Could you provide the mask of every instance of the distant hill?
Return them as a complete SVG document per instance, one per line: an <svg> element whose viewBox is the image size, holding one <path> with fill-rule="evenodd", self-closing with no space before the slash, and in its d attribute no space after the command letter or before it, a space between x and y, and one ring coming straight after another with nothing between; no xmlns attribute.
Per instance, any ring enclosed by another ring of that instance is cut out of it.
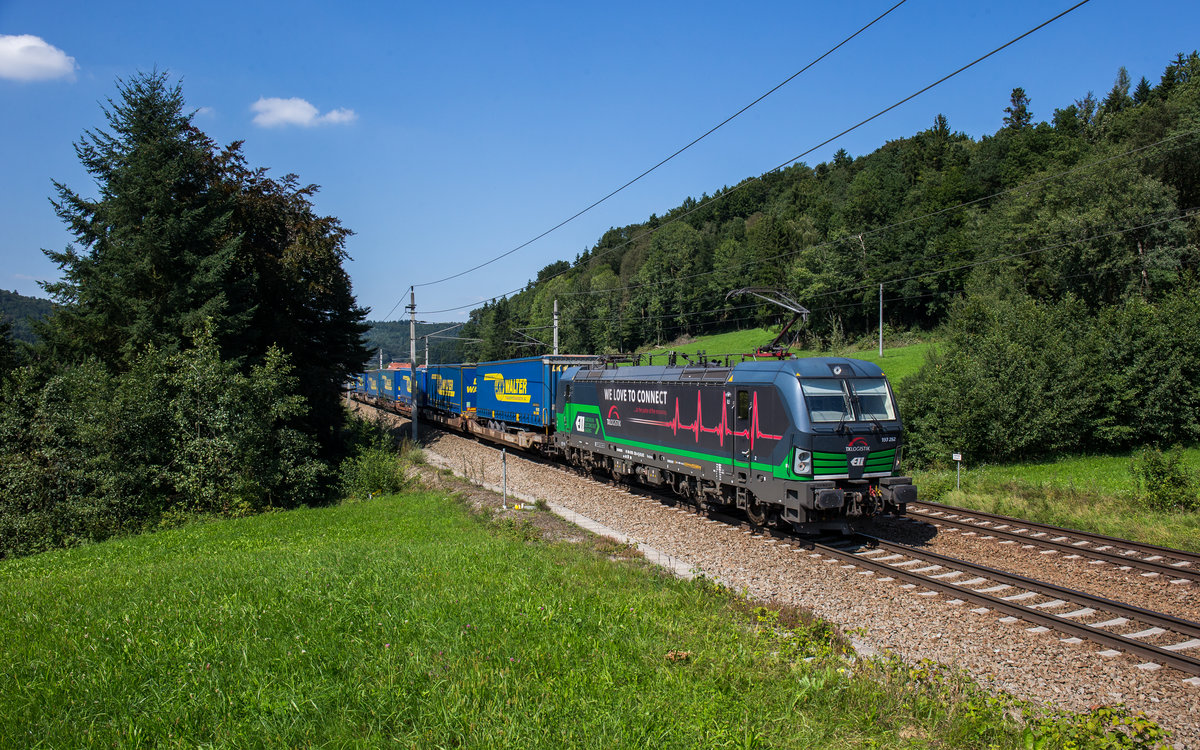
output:
<svg viewBox="0 0 1200 750"><path fill-rule="evenodd" d="M373 364L378 365L379 349L383 350L384 366L390 361L407 361L410 353L409 337L410 323L402 321L366 321L370 328L365 336L368 348L372 350ZM462 362L460 341L448 338L430 338L428 342L429 348L429 362L434 363ZM436 335L448 337L457 335L461 329L462 324L448 323L416 324L418 363L425 363L425 342L421 337L433 334L456 325L461 326Z"/></svg>
<svg viewBox="0 0 1200 750"><path fill-rule="evenodd" d="M0 290L0 319L13 322L13 339L30 343L36 342L30 319L38 320L46 318L53 309L53 303L44 299L24 296L16 292ZM373 362L378 363L378 350L382 347L385 365L390 361L407 361L409 354L409 323L402 321L367 321L370 328L365 337L368 346L373 352ZM429 360L434 363L455 362L462 361L460 341L446 338L430 338L429 343ZM436 333L456 324L452 323L417 324L418 359L421 364L425 362L425 341L420 337ZM442 336L455 336L460 329L452 329L437 335Z"/></svg>
<svg viewBox="0 0 1200 750"><path fill-rule="evenodd" d="M30 319L38 320L43 319L49 315L53 308L53 304L48 300L24 296L16 292L0 290L0 319L11 321L13 325L13 336L16 340L34 344L37 338L33 332Z"/></svg>

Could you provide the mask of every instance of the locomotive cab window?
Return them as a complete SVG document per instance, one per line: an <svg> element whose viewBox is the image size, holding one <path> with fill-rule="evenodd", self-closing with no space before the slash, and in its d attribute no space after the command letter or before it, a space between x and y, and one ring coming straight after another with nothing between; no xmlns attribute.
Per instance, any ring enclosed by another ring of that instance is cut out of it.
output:
<svg viewBox="0 0 1200 750"><path fill-rule="evenodd" d="M856 397L856 403L862 419L884 421L896 419L895 407L886 383L883 379L857 379L849 382Z"/></svg>
<svg viewBox="0 0 1200 750"><path fill-rule="evenodd" d="M838 422L843 420L854 420L849 395L843 380L836 379L801 380L803 396L812 422Z"/></svg>
<svg viewBox="0 0 1200 750"><path fill-rule="evenodd" d="M810 419L813 423L852 421L888 421L896 419L896 409L886 382L883 378L858 378L850 380L829 379L801 380L801 386Z"/></svg>
<svg viewBox="0 0 1200 750"><path fill-rule="evenodd" d="M750 415L750 395L748 391L742 390L737 391L736 418L740 420L748 419Z"/></svg>

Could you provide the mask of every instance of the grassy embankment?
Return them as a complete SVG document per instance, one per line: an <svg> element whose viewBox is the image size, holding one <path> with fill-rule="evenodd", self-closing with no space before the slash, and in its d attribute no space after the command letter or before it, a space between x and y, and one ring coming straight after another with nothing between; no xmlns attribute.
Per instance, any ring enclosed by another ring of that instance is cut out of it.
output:
<svg viewBox="0 0 1200 750"><path fill-rule="evenodd" d="M969 467L963 474L963 492L955 492L954 467L912 473L925 498L1042 522L1200 552L1200 514L1149 511L1136 501L1134 481L1130 468L1132 453L1108 456L1065 457L1056 460L993 466ZM876 348L838 350L835 354L878 363L895 386L920 369L935 342L929 341L885 349L881 359ZM710 354L753 351L756 346L769 342L777 332L761 328L698 338L692 342L670 348L690 354L702 349ZM1185 459L1195 474L1200 474L1200 446L1185 450ZM827 356L829 352L797 351L798 356ZM650 353L663 354L668 349L657 349Z"/></svg>
<svg viewBox="0 0 1200 750"><path fill-rule="evenodd" d="M950 504L1170 547L1200 552L1200 512L1163 512L1146 509L1135 497L1135 482L1130 469L1132 453L1105 456L1066 457L1051 461L963 468L961 492L955 490L954 468L914 472L914 482L924 488L926 497ZM1200 475L1200 446L1184 450L1184 459L1194 474Z"/></svg>
<svg viewBox="0 0 1200 750"><path fill-rule="evenodd" d="M411 747L1020 747L1025 742L1000 705L954 678L919 667L846 661L823 625L780 627L777 618L705 583L667 579L640 562L615 562L597 545L534 542L521 526L488 524L442 494L421 492L322 509L302 510L194 526L0 563L0 745L8 747L166 746L274 747L392 745ZM1062 726L1043 723L1037 731L1061 738Z"/></svg>

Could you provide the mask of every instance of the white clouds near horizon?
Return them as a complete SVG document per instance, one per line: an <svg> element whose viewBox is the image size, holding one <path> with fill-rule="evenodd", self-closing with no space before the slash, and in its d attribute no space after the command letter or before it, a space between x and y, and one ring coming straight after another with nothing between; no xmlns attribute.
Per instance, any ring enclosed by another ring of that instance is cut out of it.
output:
<svg viewBox="0 0 1200 750"><path fill-rule="evenodd" d="M329 124L347 124L357 119L356 113L352 109L340 108L321 114L317 108L304 99L295 97L291 98L262 97L250 107L256 113L253 122L262 127L279 127L291 125L306 127Z"/></svg>
<svg viewBox="0 0 1200 750"><path fill-rule="evenodd" d="M76 67L76 59L36 36L27 34L19 35L0 35L0 78L22 81L33 81L67 77L73 78Z"/></svg>

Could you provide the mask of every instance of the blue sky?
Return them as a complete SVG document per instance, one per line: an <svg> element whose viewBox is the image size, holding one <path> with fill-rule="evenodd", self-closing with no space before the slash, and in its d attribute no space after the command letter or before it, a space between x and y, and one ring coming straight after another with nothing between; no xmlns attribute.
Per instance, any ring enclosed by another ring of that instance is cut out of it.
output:
<svg viewBox="0 0 1200 750"><path fill-rule="evenodd" d="M543 232L640 173L780 82L895 2L756 2L461 3L457 4L269 2L142 3L119 0L56 3L0 0L0 288L44 297L36 282L57 276L40 248L63 249L71 240L49 203L55 179L90 197L97 191L72 151L84 130L104 127L101 105L115 93L115 79L157 68L180 80L197 125L220 143L243 139L250 163L321 185L315 206L353 230L348 267L360 303L372 309L371 319L402 317L408 285L432 281L506 252ZM702 194L765 172L1071 6L1069 0L972 2L909 0L877 25L690 150L594 210L499 262L451 282L418 288L418 311L429 321L461 320L480 301L520 287L547 264L592 246L607 228L637 222ZM997 130L1012 87L1024 86L1038 121L1090 91L1103 98L1121 65L1155 83L1174 54L1200 48L1200 3L1094 1L936 89L806 157L810 165L826 160L841 146L855 156L928 127L937 113L945 113L952 129L977 137Z"/></svg>

